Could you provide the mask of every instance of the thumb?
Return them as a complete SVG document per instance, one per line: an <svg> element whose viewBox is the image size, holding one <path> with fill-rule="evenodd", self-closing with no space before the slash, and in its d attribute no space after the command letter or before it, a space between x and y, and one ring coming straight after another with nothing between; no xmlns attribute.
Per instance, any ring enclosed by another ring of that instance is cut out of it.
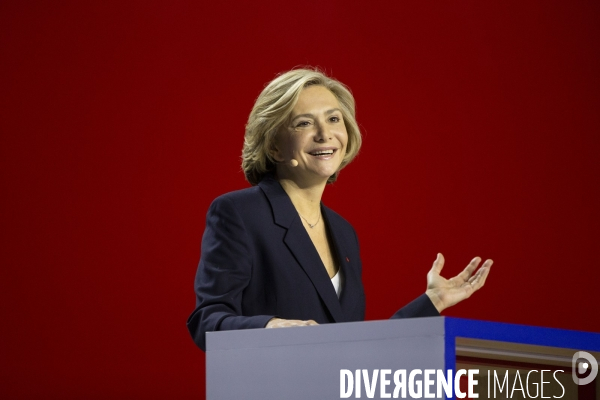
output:
<svg viewBox="0 0 600 400"><path fill-rule="evenodd" d="M445 261L444 256L440 253L438 253L436 258L432 266L432 271L438 274L441 274Z"/></svg>

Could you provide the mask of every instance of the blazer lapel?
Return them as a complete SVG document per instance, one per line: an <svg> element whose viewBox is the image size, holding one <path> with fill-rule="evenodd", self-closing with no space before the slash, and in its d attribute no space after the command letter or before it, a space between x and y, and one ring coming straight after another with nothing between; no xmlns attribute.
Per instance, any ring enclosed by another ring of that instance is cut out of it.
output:
<svg viewBox="0 0 600 400"><path fill-rule="evenodd" d="M342 292L339 301L346 317L347 322L355 319L349 314L355 309L356 303L361 297L357 295L362 289L361 277L359 274L359 267L355 265L361 260L350 259L346 246L353 245L342 239L341 232L342 228L335 223L336 219L330 215L334 212L323 205L324 216L327 220L333 245L337 254L342 274Z"/></svg>
<svg viewBox="0 0 600 400"><path fill-rule="evenodd" d="M267 175L259 184L271 204L275 223L287 229L284 242L294 256L309 278L336 323L346 320L339 301L326 271L316 249L304 227L291 201L279 183L273 178Z"/></svg>

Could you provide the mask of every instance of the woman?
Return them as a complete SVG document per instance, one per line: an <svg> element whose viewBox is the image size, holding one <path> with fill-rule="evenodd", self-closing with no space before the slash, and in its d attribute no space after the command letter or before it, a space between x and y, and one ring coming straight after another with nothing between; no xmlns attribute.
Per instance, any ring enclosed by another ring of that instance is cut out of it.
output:
<svg viewBox="0 0 600 400"><path fill-rule="evenodd" d="M341 169L353 160L361 147L361 137L355 118L354 100L349 90L341 83L316 70L298 69L282 74L268 84L259 96L249 117L244 142L242 167L252 187L220 196L212 203L208 212L202 244L202 252L195 283L197 307L188 320L188 328L197 345L205 350L205 332L236 329L285 327L364 320L365 305L358 241L352 225L320 202L326 185L336 180ZM473 275L481 260L476 256L461 274L449 280L439 276L445 260L439 253L428 275L427 292L394 314L392 318L436 316L444 309L465 299L483 286L492 264L490 259Z"/></svg>

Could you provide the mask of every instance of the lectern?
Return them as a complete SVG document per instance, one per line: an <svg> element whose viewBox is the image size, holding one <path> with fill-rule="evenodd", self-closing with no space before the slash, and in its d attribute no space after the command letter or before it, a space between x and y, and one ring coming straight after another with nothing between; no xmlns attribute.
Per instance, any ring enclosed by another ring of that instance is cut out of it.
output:
<svg viewBox="0 0 600 400"><path fill-rule="evenodd" d="M425 371L438 371L442 374L470 371L475 384L472 394L480 399L495 398L502 399L549 398L596 400L600 390L597 377L585 385L576 384L574 377L585 379L594 375L594 362L600 361L600 334L593 333L443 317L344 323L281 329L258 329L207 333L206 369L207 399L274 400L362 398L403 398L400 383L405 382L404 398L452 398L456 392L437 397L435 375L427 376L435 381L425 380ZM457 380L448 379L468 396L468 373ZM406 389L411 372L414 379L412 392Z"/></svg>

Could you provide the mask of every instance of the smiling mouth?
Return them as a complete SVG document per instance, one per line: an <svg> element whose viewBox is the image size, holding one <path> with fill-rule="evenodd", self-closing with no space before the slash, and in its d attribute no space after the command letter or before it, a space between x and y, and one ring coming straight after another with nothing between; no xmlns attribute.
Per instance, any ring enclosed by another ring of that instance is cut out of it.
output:
<svg viewBox="0 0 600 400"><path fill-rule="evenodd" d="M324 157L333 155L337 150L338 149L330 149L328 150L319 150L311 152L309 154L316 157Z"/></svg>

